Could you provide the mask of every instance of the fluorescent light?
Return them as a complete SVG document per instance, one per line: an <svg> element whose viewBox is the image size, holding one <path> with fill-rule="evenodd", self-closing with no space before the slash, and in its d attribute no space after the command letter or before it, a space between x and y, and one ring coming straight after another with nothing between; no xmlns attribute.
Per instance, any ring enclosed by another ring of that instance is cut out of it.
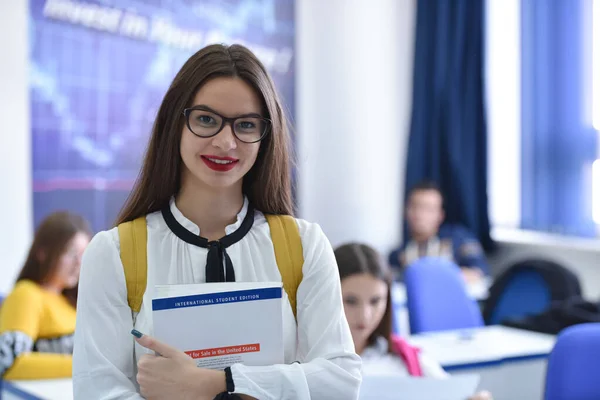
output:
<svg viewBox="0 0 600 400"><path fill-rule="evenodd" d="M592 98L592 122L594 129L600 131L600 0L593 0L592 44L593 70L592 85L593 89Z"/></svg>
<svg viewBox="0 0 600 400"><path fill-rule="evenodd" d="M592 167L592 216L593 220L596 224L600 225L600 159L598 159L593 162Z"/></svg>

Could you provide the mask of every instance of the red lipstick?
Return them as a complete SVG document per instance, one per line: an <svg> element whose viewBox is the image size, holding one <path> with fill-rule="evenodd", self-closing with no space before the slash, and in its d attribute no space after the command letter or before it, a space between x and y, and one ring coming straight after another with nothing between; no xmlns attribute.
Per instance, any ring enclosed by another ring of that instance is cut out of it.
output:
<svg viewBox="0 0 600 400"><path fill-rule="evenodd" d="M225 157L209 155L202 155L201 158L204 163L211 169L215 171L222 172L226 172L232 170L236 165L239 161L238 159L230 157Z"/></svg>

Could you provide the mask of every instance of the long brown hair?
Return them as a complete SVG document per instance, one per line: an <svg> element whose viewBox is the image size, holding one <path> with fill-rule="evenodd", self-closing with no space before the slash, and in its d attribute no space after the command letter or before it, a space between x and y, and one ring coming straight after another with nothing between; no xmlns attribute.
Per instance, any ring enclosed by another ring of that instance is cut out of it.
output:
<svg viewBox="0 0 600 400"><path fill-rule="evenodd" d="M287 122L279 97L272 81L263 65L250 50L240 45L211 45L202 49L190 57L177 74L164 97L156 118L140 174L117 220L117 224L135 219L163 208L180 189L181 168L180 143L184 123L183 110L190 106L196 93L204 83L211 79L219 77L238 77L255 89L262 99L266 115L272 121L270 133L262 140L256 162L244 178L243 191L255 208L265 213L293 215L293 207L291 191L289 137Z"/></svg>
<svg viewBox="0 0 600 400"><path fill-rule="evenodd" d="M392 353L392 342L391 338L392 330L392 312L391 289L391 273L388 266L381 255L374 249L366 244L356 243L349 243L338 247L334 252L338 267L341 281L350 276L365 273L370 275L386 283L388 290L386 310L378 326L368 338L368 345L372 345L379 336L384 337L388 342L388 351Z"/></svg>
<svg viewBox="0 0 600 400"><path fill-rule="evenodd" d="M79 233L84 233L91 237L92 233L88 223L84 218L78 215L63 211L53 213L46 217L41 223L37 229L25 263L20 272L17 281L26 280L30 280L42 286L52 280L56 273L60 257L67 251L67 247L70 241ZM77 287L70 289L65 289L62 293L75 308L77 297Z"/></svg>

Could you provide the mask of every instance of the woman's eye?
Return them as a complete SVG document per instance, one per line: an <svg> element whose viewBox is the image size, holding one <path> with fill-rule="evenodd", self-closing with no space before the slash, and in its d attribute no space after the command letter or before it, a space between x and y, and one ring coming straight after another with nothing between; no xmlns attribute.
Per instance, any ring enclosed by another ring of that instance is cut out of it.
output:
<svg viewBox="0 0 600 400"><path fill-rule="evenodd" d="M237 121L235 126L236 132L245 133L257 133L260 131L259 127L260 125L258 121L252 118L247 118L249 119L239 120Z"/></svg>
<svg viewBox="0 0 600 400"><path fill-rule="evenodd" d="M249 121L243 121L239 123L239 126L243 129L251 129L255 127L255 124Z"/></svg>
<svg viewBox="0 0 600 400"><path fill-rule="evenodd" d="M377 306L381 301L383 299L379 298L374 298L370 300L370 304L373 306Z"/></svg>
<svg viewBox="0 0 600 400"><path fill-rule="evenodd" d="M205 125L209 125L214 124L215 121L214 118L208 115L201 115L196 118L196 120L200 123Z"/></svg>
<svg viewBox="0 0 600 400"><path fill-rule="evenodd" d="M357 299L351 298L346 298L345 300L344 298L344 303L350 305L354 305L358 304L358 303Z"/></svg>

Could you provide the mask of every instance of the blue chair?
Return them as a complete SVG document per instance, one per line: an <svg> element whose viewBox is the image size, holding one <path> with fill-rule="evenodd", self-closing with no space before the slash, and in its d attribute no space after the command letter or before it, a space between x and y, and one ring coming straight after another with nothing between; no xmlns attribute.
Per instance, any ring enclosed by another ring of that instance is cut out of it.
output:
<svg viewBox="0 0 600 400"><path fill-rule="evenodd" d="M558 335L556 343L549 357L546 376L545 393L545 400L555 400L572 399L585 400L600 399L600 379L598 379L598 365L600 358L600 323L585 323L566 328Z"/></svg>
<svg viewBox="0 0 600 400"><path fill-rule="evenodd" d="M483 326L483 318L476 302L468 296L465 283L460 272L459 267L446 259L430 257L425 257L415 262L406 268L404 278L407 291L407 303L409 315L411 333L474 328Z"/></svg>
<svg viewBox="0 0 600 400"><path fill-rule="evenodd" d="M483 314L484 320L487 325L495 325L510 320L517 320L527 316L539 314L548 309L553 301L562 301L572 297L581 295L581 291L578 278L571 271L551 261L533 259L518 262L509 268L496 279L489 292L489 296L485 304Z"/></svg>

